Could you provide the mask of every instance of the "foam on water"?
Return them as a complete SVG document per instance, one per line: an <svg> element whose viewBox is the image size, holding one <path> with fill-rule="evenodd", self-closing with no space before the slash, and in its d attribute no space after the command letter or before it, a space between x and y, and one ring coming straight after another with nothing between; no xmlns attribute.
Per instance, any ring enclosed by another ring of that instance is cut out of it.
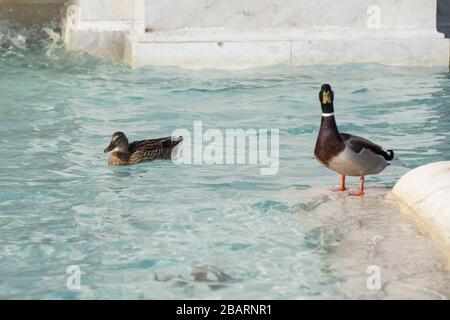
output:
<svg viewBox="0 0 450 320"><path fill-rule="evenodd" d="M336 115L341 131L362 135L394 150L407 166L412 167L433 161L448 160L450 76L445 68L397 68L367 65L325 66L290 68L282 66L242 71L190 71L173 68L147 68L132 70L122 64L96 59L81 53L66 53L59 38L51 31L39 28L28 29L2 22L0 26L0 140L0 298L332 298L449 297L448 287L441 285L449 280L444 258L429 240L409 223L384 196L407 168L389 167L384 173L367 179L367 197L360 199L329 193L328 188L338 182L337 175L320 166L314 159L312 152L320 120L320 108L317 97L321 83L328 82L334 86ZM159 161L127 167L109 167L102 151L114 130L126 132L130 140L170 135L177 128L193 129L193 121L203 121L204 128L280 128L280 170L276 176L261 176L257 165L175 165L170 162ZM381 265L385 284L382 291L369 291L366 286L368 264ZM80 292L66 289L66 267L78 264L82 272Z"/></svg>

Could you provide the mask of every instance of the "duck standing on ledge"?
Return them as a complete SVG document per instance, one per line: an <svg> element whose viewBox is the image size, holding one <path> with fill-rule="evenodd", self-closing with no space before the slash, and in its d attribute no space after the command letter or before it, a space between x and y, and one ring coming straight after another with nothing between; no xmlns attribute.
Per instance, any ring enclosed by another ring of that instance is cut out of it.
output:
<svg viewBox="0 0 450 320"><path fill-rule="evenodd" d="M346 133L339 133L334 116L334 94L329 84L323 84L319 96L322 111L321 124L315 147L314 154L317 160L330 169L337 172L341 175L341 184L340 191L345 191L345 176L360 176L360 190L351 194L353 195L360 196L364 195L364 176L372 174L377 174L384 170L389 164L389 161L394 159L394 152L391 150L384 151L382 147L364 138Z"/></svg>
<svg viewBox="0 0 450 320"><path fill-rule="evenodd" d="M108 159L108 164L113 165L126 165L135 164L146 161L151 161L159 159L170 159L174 147L181 143L184 137L169 137L146 140L136 141L130 144L126 136L123 132L115 132L112 136L111 142L104 150L105 153L112 151L112 153Z"/></svg>

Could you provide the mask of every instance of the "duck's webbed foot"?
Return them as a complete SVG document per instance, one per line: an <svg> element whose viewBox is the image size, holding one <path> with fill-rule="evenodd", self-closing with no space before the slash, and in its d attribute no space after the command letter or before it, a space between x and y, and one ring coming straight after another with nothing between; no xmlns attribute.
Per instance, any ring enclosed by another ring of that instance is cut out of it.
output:
<svg viewBox="0 0 450 320"><path fill-rule="evenodd" d="M364 194L364 176L361 176L360 179L360 187L358 191L351 192L350 195L355 196L363 196Z"/></svg>
<svg viewBox="0 0 450 320"><path fill-rule="evenodd" d="M345 175L341 175L341 185L336 187L332 188L332 191L337 192L342 192L347 190L346 186L345 185Z"/></svg>
<svg viewBox="0 0 450 320"><path fill-rule="evenodd" d="M352 196L363 196L365 193L362 191L352 191L354 192L350 192L349 195Z"/></svg>

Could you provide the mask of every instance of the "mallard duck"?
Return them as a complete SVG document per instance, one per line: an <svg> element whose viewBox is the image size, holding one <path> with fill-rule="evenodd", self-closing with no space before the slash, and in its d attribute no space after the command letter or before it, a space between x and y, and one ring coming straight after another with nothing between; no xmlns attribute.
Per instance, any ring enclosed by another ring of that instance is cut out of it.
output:
<svg viewBox="0 0 450 320"><path fill-rule="evenodd" d="M147 140L135 141L130 144L126 136L123 132L115 132L112 136L110 143L104 150L105 153L112 151L112 153L108 159L108 164L113 165L126 165L135 164L146 161L152 161L158 159L170 159L173 148L181 143L184 137L167 137Z"/></svg>
<svg viewBox="0 0 450 320"><path fill-rule="evenodd" d="M384 170L394 158L394 152L391 150L384 151L382 147L364 138L346 133L339 133L334 116L334 94L329 84L323 84L319 96L322 111L321 124L315 147L314 154L317 160L325 166L341 175L341 184L338 190L342 191L346 191L345 180L345 176L360 176L360 186L359 191L350 194L360 196L364 195L364 178L366 175L377 174Z"/></svg>

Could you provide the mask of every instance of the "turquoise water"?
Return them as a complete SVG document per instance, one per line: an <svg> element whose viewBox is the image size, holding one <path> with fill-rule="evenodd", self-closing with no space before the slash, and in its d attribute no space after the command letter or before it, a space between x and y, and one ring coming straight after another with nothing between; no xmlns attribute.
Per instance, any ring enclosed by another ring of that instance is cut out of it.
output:
<svg viewBox="0 0 450 320"><path fill-rule="evenodd" d="M314 161L313 149L320 121L320 108L317 96L321 83L328 82L334 87L336 116L340 130L364 136L394 150L408 167L449 159L449 126L450 76L446 68L398 68L369 65L321 66L290 68L281 66L241 71L191 71L174 68L143 68L135 71L122 64L96 59L80 53L66 53L59 41L50 41L44 29L25 29L2 23L0 29L0 210L0 298L329 298L348 297L339 284L342 280L330 253L337 244L334 233L323 234L302 221L302 215L315 203L300 197L284 201L283 193L288 190L326 189L337 183L339 177ZM126 167L109 167L103 152L113 131L123 131L133 140L170 135L177 128L192 130L194 121L203 121L204 128L280 128L280 169L276 176L261 176L258 165L176 165L167 160ZM391 187L407 168L391 167L381 174L367 179L368 187ZM77 264L81 270L81 290L68 290L66 267Z"/></svg>

